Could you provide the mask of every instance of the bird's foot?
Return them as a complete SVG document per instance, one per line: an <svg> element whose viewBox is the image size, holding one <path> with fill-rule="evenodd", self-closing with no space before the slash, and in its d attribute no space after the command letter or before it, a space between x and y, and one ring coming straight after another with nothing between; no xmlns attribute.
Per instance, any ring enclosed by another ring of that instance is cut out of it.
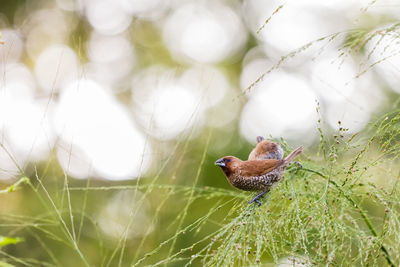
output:
<svg viewBox="0 0 400 267"><path fill-rule="evenodd" d="M269 192L269 190L265 191L259 194L247 203L250 204L254 202L255 202L259 205L257 206L261 206L261 202L259 201L259 197L260 198L265 194Z"/></svg>

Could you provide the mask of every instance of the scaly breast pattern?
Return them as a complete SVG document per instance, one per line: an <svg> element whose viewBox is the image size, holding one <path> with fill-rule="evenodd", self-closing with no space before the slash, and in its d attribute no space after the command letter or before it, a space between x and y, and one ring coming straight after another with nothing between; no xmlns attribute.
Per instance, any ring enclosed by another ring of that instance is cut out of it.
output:
<svg viewBox="0 0 400 267"><path fill-rule="evenodd" d="M243 190L250 191L263 191L268 189L274 184L280 180L282 175L282 170L279 169L281 168L277 168L270 172L260 176L256 176L246 177L242 176L239 174L233 175L232 179L230 181L231 184L236 187Z"/></svg>

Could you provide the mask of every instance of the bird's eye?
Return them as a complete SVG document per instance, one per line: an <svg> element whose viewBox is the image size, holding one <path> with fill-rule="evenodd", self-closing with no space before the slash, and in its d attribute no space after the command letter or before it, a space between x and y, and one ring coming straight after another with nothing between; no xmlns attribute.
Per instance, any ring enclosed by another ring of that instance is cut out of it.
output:
<svg viewBox="0 0 400 267"><path fill-rule="evenodd" d="M225 159L225 162L231 162L231 159Z"/></svg>

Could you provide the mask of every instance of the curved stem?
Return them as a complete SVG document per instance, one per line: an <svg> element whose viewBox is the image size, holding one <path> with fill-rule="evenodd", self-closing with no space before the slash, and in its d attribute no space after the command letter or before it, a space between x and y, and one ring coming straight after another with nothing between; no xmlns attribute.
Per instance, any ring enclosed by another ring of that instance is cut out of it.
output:
<svg viewBox="0 0 400 267"><path fill-rule="evenodd" d="M335 186L336 189L343 194L346 199L356 208L358 209L360 213L362 218L374 237L378 237L377 233L373 225L367 215L352 198L348 194L343 191L341 186L340 186L334 181L330 179L325 175L318 171L306 168L303 168L302 170L316 174L321 177L325 179L330 183ZM390 254L383 244L381 242L380 247L381 251L383 252L387 261L390 266L395 267L395 264L394 264Z"/></svg>

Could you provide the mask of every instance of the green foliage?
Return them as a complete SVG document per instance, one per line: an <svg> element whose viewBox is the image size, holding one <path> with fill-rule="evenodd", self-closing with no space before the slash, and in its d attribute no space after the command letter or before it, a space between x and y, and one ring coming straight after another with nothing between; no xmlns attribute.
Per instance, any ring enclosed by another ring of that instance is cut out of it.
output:
<svg viewBox="0 0 400 267"><path fill-rule="evenodd" d="M22 238L18 238L10 237L0 236L0 248L7 245L12 244L16 244L23 241L23 239Z"/></svg>

